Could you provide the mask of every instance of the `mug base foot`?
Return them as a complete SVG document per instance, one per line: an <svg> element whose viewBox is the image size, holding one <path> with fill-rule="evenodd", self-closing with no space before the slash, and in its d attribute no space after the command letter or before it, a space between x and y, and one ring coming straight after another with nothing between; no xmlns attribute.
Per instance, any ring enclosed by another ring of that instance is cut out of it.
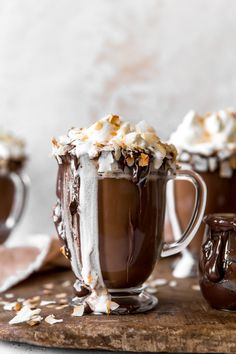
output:
<svg viewBox="0 0 236 354"><path fill-rule="evenodd" d="M137 292L114 292L110 293L111 295L111 300L119 305L119 307L111 312L112 315L121 315L132 314L143 313L152 310L158 304L158 300L156 296L150 294L143 290ZM70 304L73 307L82 304L84 298L80 299L76 297L71 299ZM91 312L85 312L88 314Z"/></svg>
<svg viewBox="0 0 236 354"><path fill-rule="evenodd" d="M119 304L119 308L112 312L112 314L118 314L120 315L141 313L146 312L153 309L158 304L158 300L157 297L150 294L144 291L142 291L138 294L131 294L119 295L119 293L112 293L112 301L113 301Z"/></svg>

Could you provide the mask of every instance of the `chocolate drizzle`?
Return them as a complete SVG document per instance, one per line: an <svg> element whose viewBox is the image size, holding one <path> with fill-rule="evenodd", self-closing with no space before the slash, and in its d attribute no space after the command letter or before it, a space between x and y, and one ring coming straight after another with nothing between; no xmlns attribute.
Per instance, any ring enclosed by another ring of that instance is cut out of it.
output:
<svg viewBox="0 0 236 354"><path fill-rule="evenodd" d="M75 246L75 241L78 243L78 236L75 240L74 229L79 229L77 223L78 222L77 217L78 214L73 211L71 214L71 205L75 206L76 201L75 196L77 195L73 187L75 187L77 178L75 171L74 161L67 158L65 158L62 164L59 165L57 181L57 194L58 200L56 205L54 208L54 222L60 239L62 243L66 248L67 252L70 256L70 260L72 265L73 270L78 279L81 279L80 270L81 266L80 253L80 248Z"/></svg>
<svg viewBox="0 0 236 354"><path fill-rule="evenodd" d="M208 240L202 247L205 260L205 274L208 279L213 282L218 282L222 279L224 278L224 273L225 269L224 268L226 263L225 262L226 249L227 231L223 231L218 234L213 236L213 240Z"/></svg>

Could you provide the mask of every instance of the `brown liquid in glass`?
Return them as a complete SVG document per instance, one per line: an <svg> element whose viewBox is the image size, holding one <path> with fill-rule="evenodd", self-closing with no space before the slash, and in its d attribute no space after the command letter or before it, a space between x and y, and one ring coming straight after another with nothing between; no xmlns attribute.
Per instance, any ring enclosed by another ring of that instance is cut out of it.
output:
<svg viewBox="0 0 236 354"><path fill-rule="evenodd" d="M231 178L221 178L218 171L214 172L198 172L205 181L207 188L207 200L205 212L205 215L216 213L236 213L236 170ZM185 230L191 217L191 213L193 209L194 201L194 187L190 183L183 181L177 181L175 190L177 216L178 216L182 230ZM188 247L192 252L198 255L200 251L204 230L204 224L202 223L196 235Z"/></svg>
<svg viewBox="0 0 236 354"><path fill-rule="evenodd" d="M159 251L162 246L162 238L164 221L165 205L165 179L148 179L147 183L143 186L139 186L127 179L104 178L99 180L98 187L98 208L99 230L99 244L101 268L104 280L107 287L111 289L122 289L140 286L149 276L155 265Z"/></svg>

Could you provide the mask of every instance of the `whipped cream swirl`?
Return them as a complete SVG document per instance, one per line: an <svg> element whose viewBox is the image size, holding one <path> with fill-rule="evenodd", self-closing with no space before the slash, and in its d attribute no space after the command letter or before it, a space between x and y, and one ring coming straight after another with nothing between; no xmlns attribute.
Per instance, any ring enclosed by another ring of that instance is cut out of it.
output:
<svg viewBox="0 0 236 354"><path fill-rule="evenodd" d="M66 136L60 136L58 139L52 138L53 149L53 153L56 157L59 163L61 162L61 157L68 155L79 157L87 153L90 159L94 159L99 158L99 172L117 171L119 167L116 162L120 160L121 155L125 150L125 162L129 168L137 162L140 167L151 165L154 170L159 169L162 165L164 160L168 160L170 167L175 168L176 150L173 145L161 142L154 129L144 121L142 121L135 125L128 122L124 122L118 115L109 115L101 119L88 128L71 128Z"/></svg>
<svg viewBox="0 0 236 354"><path fill-rule="evenodd" d="M199 115L194 111L190 111L184 118L181 124L177 127L176 131L171 134L169 141L177 147L179 154L179 161L191 164L195 170L201 172L210 170L212 172L218 169L222 177L231 177L233 172L236 168L236 111L230 108L218 111L219 112L208 113L203 116Z"/></svg>
<svg viewBox="0 0 236 354"><path fill-rule="evenodd" d="M0 160L6 161L11 160L17 161L21 160L25 158L25 144L23 140L17 137L10 133L6 132L2 129L0 129Z"/></svg>

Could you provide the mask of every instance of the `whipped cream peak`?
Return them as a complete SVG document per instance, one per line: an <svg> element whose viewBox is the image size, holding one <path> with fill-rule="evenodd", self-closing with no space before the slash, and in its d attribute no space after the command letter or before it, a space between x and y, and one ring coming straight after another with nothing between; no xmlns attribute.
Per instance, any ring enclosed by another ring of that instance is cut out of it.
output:
<svg viewBox="0 0 236 354"><path fill-rule="evenodd" d="M194 111L191 111L187 113L182 122L177 128L175 132L171 134L170 141L175 144L180 151L183 150L187 151L191 153L197 152L204 155L208 156L217 152L223 149L223 150L236 151L236 111L231 108L218 111L201 116Z"/></svg>
<svg viewBox="0 0 236 354"><path fill-rule="evenodd" d="M185 168L189 165L197 171L200 172L208 171L212 172L219 170L220 176L230 178L236 168L236 111L232 108L227 109L218 111L219 112L208 113L203 116L201 116L194 111L191 111L187 113L182 122L177 128L175 132L170 135L170 142L174 143L178 150L179 154L178 158L180 162L185 163Z"/></svg>
<svg viewBox="0 0 236 354"><path fill-rule="evenodd" d="M1 128L0 129L0 160L8 161L11 160L23 160L26 154L25 151L25 145L24 141L11 133L7 132Z"/></svg>
<svg viewBox="0 0 236 354"><path fill-rule="evenodd" d="M171 162L174 162L176 157L176 148L172 145L163 143L156 133L155 129L146 123L146 121L142 121L135 125L125 121L118 115L111 114L99 120L87 128L71 128L66 136L62 136L57 139L53 138L52 142L53 152L59 162L62 156L69 155L79 157L87 153L89 155L90 159L99 158L103 151L110 151L113 155L109 157L112 165L117 170L117 166L114 164L114 160L118 161L123 151L128 151L130 153L128 165L129 167L133 157L132 154L134 152L140 155L139 159L141 166L144 162L141 155L145 153L149 158L145 157L146 163L153 162L154 169L159 169L165 158Z"/></svg>

